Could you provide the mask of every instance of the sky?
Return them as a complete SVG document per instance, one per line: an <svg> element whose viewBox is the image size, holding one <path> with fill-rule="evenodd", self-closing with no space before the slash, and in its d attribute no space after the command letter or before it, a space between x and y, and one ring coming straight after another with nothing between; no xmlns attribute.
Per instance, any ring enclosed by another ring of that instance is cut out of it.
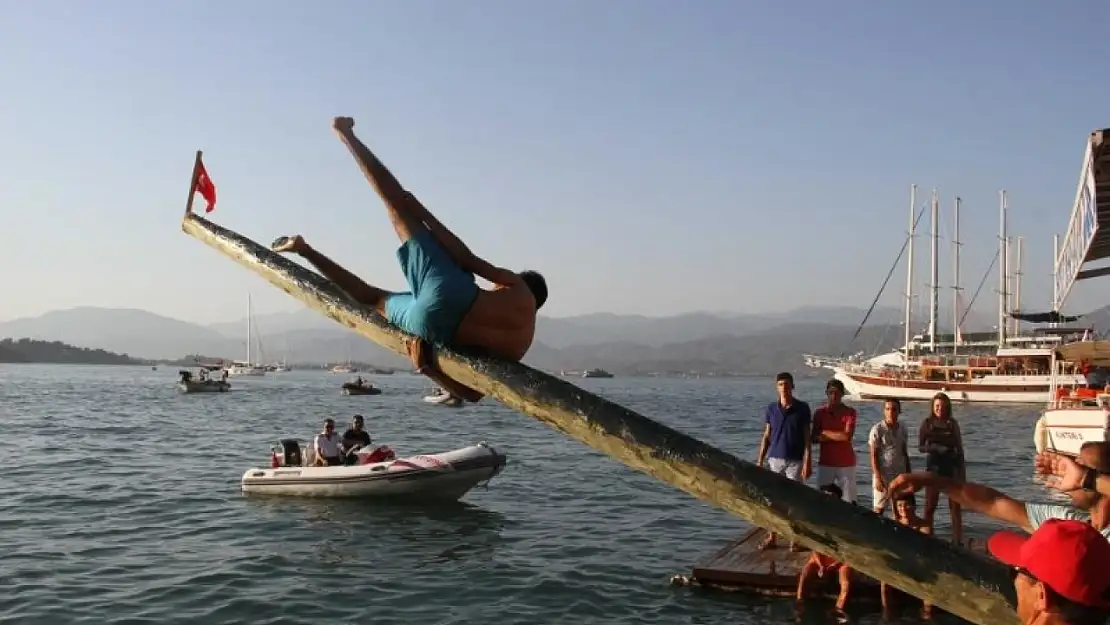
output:
<svg viewBox="0 0 1110 625"><path fill-rule="evenodd" d="M85 2L0 0L0 217L3 221L0 321L76 306L134 307L200 323L245 317L249 292L257 314L298 309L294 299L179 230L194 154L199 148L220 196L211 219L265 244L281 234L297 233L374 285L403 290L394 235L378 198L330 127L334 115L354 116L358 134L417 196L480 255L498 265L541 270L548 277L550 317L602 312L666 315L692 311L769 312L824 305L868 307L897 255L907 231L910 185L917 183L922 204L938 188L941 205L941 286L951 286L952 203L960 196L963 285L973 292L997 249L999 189L1009 193L1009 234L1024 236L1023 309L1049 306L1052 234L1064 232L1071 212L1088 132L1110 125L1110 88L1096 26L1110 16L1110 4L1090 1L879 3L860 0L768 2L733 0L387 1L309 3L195 0ZM1092 280L1075 288L1065 309L1079 313L1106 303L1107 283ZM902 266L891 280L881 303L899 307L906 276ZM919 239L915 291L928 282L928 239ZM977 299L986 311L997 310L994 273Z"/></svg>

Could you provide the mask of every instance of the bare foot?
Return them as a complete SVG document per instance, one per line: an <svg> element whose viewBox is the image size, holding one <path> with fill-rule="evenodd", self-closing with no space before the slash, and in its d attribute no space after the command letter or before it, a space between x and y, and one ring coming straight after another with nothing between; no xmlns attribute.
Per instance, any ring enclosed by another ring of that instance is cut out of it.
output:
<svg viewBox="0 0 1110 625"><path fill-rule="evenodd" d="M306 247L306 243L301 235L296 235L292 236L285 236L275 239L271 246L272 251L280 253L288 252L295 253L300 253Z"/></svg>

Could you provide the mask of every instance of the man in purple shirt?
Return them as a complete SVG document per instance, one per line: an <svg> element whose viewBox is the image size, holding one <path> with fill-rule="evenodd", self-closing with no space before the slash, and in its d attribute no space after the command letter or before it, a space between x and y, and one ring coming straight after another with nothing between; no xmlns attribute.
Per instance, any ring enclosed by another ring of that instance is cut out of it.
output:
<svg viewBox="0 0 1110 625"><path fill-rule="evenodd" d="M812 413L807 403L793 396L794 383L791 373L784 372L777 375L776 380L779 399L767 406L765 413L765 426L760 446L757 464L762 468L766 462L767 469L803 483L811 475L811 433ZM760 550L775 546L776 538L774 532L768 532L767 537L760 546ZM798 551L797 545L792 541L790 547L791 551Z"/></svg>

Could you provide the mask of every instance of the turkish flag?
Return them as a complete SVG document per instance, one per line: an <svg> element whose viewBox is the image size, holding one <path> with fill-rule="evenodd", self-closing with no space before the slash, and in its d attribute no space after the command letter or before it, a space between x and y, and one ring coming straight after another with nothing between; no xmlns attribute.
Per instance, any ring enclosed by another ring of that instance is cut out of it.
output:
<svg viewBox="0 0 1110 625"><path fill-rule="evenodd" d="M216 201L216 187L209 176L202 161L198 160L196 178L194 182L194 192L199 192L206 201L207 204L205 212L209 213L214 210Z"/></svg>

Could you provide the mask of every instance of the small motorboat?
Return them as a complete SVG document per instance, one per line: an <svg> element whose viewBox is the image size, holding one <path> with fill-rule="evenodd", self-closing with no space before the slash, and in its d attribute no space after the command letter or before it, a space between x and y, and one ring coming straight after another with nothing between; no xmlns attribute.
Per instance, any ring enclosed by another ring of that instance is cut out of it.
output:
<svg viewBox="0 0 1110 625"><path fill-rule="evenodd" d="M250 468L242 475L241 484L243 493L312 497L353 498L399 498L441 501L456 501L483 482L487 482L500 473L506 463L506 457L484 442L447 452L399 458L387 447L358 449L356 464L341 466L312 466L314 453L310 445L302 447L298 440L286 439L271 450L271 468Z"/></svg>
<svg viewBox="0 0 1110 625"><path fill-rule="evenodd" d="M230 383L224 380L215 380L202 375L199 380L194 378L192 372L185 370L180 370L179 373L180 378L176 385L177 389L184 393L205 393L228 392L231 387Z"/></svg>
<svg viewBox="0 0 1110 625"><path fill-rule="evenodd" d="M347 395L378 395L382 393L381 389L369 383L347 382L342 385L341 390L342 394Z"/></svg>
<svg viewBox="0 0 1110 625"><path fill-rule="evenodd" d="M430 395L423 396L423 402L454 407L461 406L463 402L460 398L449 393L442 389L438 389Z"/></svg>

